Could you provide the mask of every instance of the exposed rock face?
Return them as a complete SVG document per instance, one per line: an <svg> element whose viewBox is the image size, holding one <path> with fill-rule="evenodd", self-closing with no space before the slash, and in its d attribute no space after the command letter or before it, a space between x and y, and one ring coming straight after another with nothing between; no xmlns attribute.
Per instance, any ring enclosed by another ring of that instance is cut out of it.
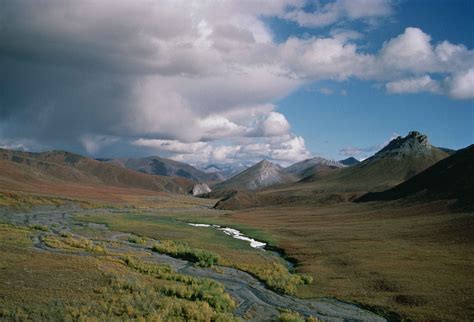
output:
<svg viewBox="0 0 474 322"><path fill-rule="evenodd" d="M423 200L430 199L436 200L443 199L457 199L460 203L473 209L474 205L474 144L468 147L460 150L430 167L424 171L414 176L408 180L386 191L365 194L355 201L360 202L388 200L394 200L409 197L416 200L423 199Z"/></svg>
<svg viewBox="0 0 474 322"><path fill-rule="evenodd" d="M374 155L372 158L380 158L388 156L402 157L404 156L416 154L421 155L427 155L431 153L432 147L429 142L427 136L420 133L416 131L410 131L406 137L399 136L391 141L390 143Z"/></svg>
<svg viewBox="0 0 474 322"><path fill-rule="evenodd" d="M427 136L415 131L411 131L406 137L398 137L394 139L373 156L356 165L341 169L328 176L322 177L317 174L316 175L304 178L305 182L313 182L317 183L319 189L327 191L381 191L392 187L410 178L448 156L448 154L433 146L428 141Z"/></svg>
<svg viewBox="0 0 474 322"><path fill-rule="evenodd" d="M205 183L199 183L194 185L191 192L193 196L202 195L200 194L208 193L212 191L209 186Z"/></svg>
<svg viewBox="0 0 474 322"><path fill-rule="evenodd" d="M273 185L296 181L296 179L293 175L286 173L283 168L266 160L264 160L251 167L226 181L214 186L214 190L254 190L266 187Z"/></svg>

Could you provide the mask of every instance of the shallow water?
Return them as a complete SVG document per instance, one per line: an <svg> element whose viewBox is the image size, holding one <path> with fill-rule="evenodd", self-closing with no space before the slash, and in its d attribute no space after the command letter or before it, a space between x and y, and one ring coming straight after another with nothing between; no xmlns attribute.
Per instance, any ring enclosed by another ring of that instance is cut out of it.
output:
<svg viewBox="0 0 474 322"><path fill-rule="evenodd" d="M246 236L242 234L239 230L233 228L227 227L222 227L218 225L203 224L197 223L189 223L187 224L196 227L200 227L213 228L221 231L225 234L232 237L232 238L249 242L251 248L260 249L264 251L266 250L264 249L267 244L263 242L254 239Z"/></svg>

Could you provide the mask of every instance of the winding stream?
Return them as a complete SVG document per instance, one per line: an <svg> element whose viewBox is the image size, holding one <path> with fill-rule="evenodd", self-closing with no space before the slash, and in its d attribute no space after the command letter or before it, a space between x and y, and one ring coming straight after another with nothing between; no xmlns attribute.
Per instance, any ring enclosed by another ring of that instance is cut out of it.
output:
<svg viewBox="0 0 474 322"><path fill-rule="evenodd" d="M233 228L227 227L223 227L218 225L214 225L197 223L189 223L187 224L196 227L200 227L213 228L221 231L225 234L235 239L241 240L249 242L251 248L260 249L264 251L267 244L263 242L254 239L246 236L242 234L239 230Z"/></svg>
<svg viewBox="0 0 474 322"><path fill-rule="evenodd" d="M188 275L213 279L223 284L226 290L235 300L237 304L234 314L245 320L250 311L252 317L249 321L273 321L277 319L280 309L289 309L297 312L304 316L314 316L324 321L386 321L385 319L369 311L352 304L329 298L303 299L277 293L269 289L261 282L248 273L232 268L219 266L219 272L212 269L197 267L190 262L154 252L145 245L131 244L127 239L133 234L109 230L106 225L90 223L86 224L74 222L72 211L45 210L19 214L14 214L0 210L0 222L5 222L30 225L35 224L47 225L54 234L63 231L69 231L75 227L87 227L101 231L100 243L107 242L107 249L122 252L139 251L147 254L146 259L158 263L165 263L171 266L174 270ZM54 253L65 253L61 250L49 247L41 241L46 232L37 231L33 237L34 249ZM255 248L264 243L252 239L243 235L237 230L226 227L212 227L220 230L234 238L248 241ZM197 227L210 227L203 224L193 224ZM85 252L79 256L91 256ZM102 211L109 212L108 208Z"/></svg>

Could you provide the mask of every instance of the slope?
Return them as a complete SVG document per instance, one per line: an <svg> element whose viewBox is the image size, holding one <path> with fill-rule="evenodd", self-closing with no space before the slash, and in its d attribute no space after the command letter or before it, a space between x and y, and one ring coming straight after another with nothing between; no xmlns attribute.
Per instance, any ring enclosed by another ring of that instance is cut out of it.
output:
<svg viewBox="0 0 474 322"><path fill-rule="evenodd" d="M474 204L474 144L464 149L459 150L452 155L445 159L440 161L429 168L406 181L386 191L370 193L364 195L355 201L362 202L384 200L393 200L408 197L439 200L437 199L457 199L466 204Z"/></svg>
<svg viewBox="0 0 474 322"><path fill-rule="evenodd" d="M185 178L197 182L215 183L223 180L222 176L216 173L207 173L196 168L188 164L156 156L152 156L144 158L134 158L112 159L98 159L99 161L103 161L140 172L154 175L167 176L176 176Z"/></svg>
<svg viewBox="0 0 474 322"><path fill-rule="evenodd" d="M288 173L292 174L301 179L308 176L313 175L318 175L320 176L329 173L333 170L344 167L344 165L336 161L330 160L320 157L316 157L304 160L296 163L284 169Z"/></svg>
<svg viewBox="0 0 474 322"><path fill-rule="evenodd" d="M262 161L227 180L214 186L212 190L254 190L271 186L291 182L293 182L297 179L291 174L286 173L283 168L266 160L262 160Z"/></svg>
<svg viewBox="0 0 474 322"><path fill-rule="evenodd" d="M187 192L192 183L187 180L177 178L153 176L101 162L75 154L63 151L55 151L36 153L0 149L0 189L45 192L42 190L59 192L66 187L75 187L82 186L95 187L108 186L129 189L140 189L153 191L183 193Z"/></svg>
<svg viewBox="0 0 474 322"><path fill-rule="evenodd" d="M312 176L303 179L304 182L312 182L317 186L329 191L378 191L390 188L406 180L448 156L448 154L433 146L429 142L427 136L415 131L411 131L405 138L399 137L395 138L386 146L373 156L354 166L343 169L323 178Z"/></svg>

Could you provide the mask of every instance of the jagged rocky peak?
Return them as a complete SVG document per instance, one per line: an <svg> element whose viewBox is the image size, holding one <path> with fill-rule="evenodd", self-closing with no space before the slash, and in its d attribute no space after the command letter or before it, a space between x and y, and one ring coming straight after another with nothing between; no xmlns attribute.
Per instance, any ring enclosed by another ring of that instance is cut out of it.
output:
<svg viewBox="0 0 474 322"><path fill-rule="evenodd" d="M271 167L281 168L280 166L269 161L265 159L256 164L258 166L262 168L266 168Z"/></svg>
<svg viewBox="0 0 474 322"><path fill-rule="evenodd" d="M391 141L390 143L378 152L375 156L382 157L380 156L393 155L420 154L429 153L432 147L429 142L427 136L416 131L410 131L407 136L403 137L399 136Z"/></svg>
<svg viewBox="0 0 474 322"><path fill-rule="evenodd" d="M294 181L294 177L284 171L280 165L271 162L267 160L263 160L231 178L215 186L214 185L214 190L226 190L235 189L233 190L245 189L254 190L260 188L267 187L272 185L285 183Z"/></svg>

